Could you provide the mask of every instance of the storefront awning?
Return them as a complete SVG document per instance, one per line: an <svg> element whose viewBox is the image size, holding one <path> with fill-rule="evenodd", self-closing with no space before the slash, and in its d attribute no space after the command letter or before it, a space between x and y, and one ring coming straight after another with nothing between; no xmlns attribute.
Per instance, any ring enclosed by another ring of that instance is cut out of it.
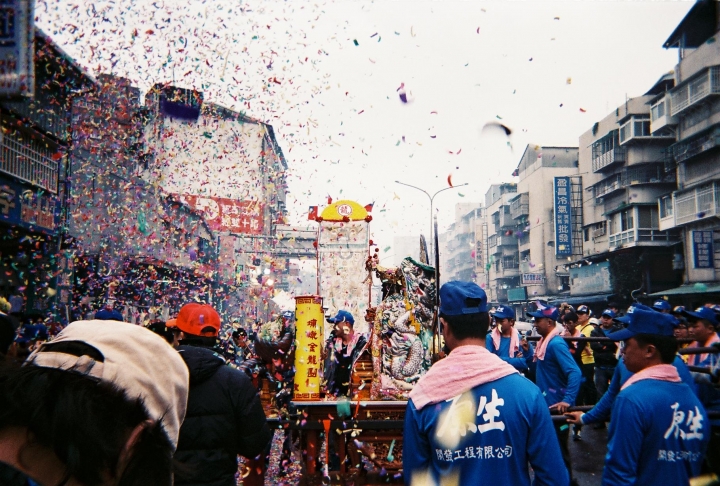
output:
<svg viewBox="0 0 720 486"><path fill-rule="evenodd" d="M713 283L709 284L701 283L697 283L692 285L683 285L679 287L649 294L650 297L659 297L671 295L686 295L697 294L716 293L720 293L720 283Z"/></svg>

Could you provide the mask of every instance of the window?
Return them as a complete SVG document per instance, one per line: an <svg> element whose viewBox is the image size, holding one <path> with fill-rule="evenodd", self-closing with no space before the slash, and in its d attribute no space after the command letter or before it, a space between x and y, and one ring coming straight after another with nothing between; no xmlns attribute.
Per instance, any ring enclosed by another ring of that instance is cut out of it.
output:
<svg viewBox="0 0 720 486"><path fill-rule="evenodd" d="M600 139L593 143L592 148L592 155L594 159L614 149L617 144L618 140L618 130L613 130L604 137Z"/></svg>
<svg viewBox="0 0 720 486"><path fill-rule="evenodd" d="M610 234L615 234L635 228L634 227L633 208L631 208L621 211L612 215L609 221L609 226Z"/></svg>
<svg viewBox="0 0 720 486"><path fill-rule="evenodd" d="M665 100L663 100L651 108L651 116L653 121L657 120L657 119L665 116Z"/></svg>
<svg viewBox="0 0 720 486"><path fill-rule="evenodd" d="M638 210L638 228L649 229L657 229L659 226L659 222L657 208L650 206L642 206L637 208Z"/></svg>
<svg viewBox="0 0 720 486"><path fill-rule="evenodd" d="M673 201L671 195L668 195L661 198L659 202L660 214L660 218L662 219L673 216Z"/></svg>

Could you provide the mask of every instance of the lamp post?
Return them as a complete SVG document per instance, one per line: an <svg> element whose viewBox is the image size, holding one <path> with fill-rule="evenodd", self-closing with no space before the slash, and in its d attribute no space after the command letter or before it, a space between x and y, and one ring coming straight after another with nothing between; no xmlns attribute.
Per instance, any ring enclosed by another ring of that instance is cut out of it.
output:
<svg viewBox="0 0 720 486"><path fill-rule="evenodd" d="M430 226L429 241L430 255L428 255L429 263L433 264L433 245L434 240L433 235L433 203L435 196L444 191L457 188L468 185L468 183L458 185L444 188L436 192L431 196L428 192L419 187L402 182L396 180L395 182L402 185L416 189L422 192L427 195L430 201ZM434 249L437 253L437 248Z"/></svg>

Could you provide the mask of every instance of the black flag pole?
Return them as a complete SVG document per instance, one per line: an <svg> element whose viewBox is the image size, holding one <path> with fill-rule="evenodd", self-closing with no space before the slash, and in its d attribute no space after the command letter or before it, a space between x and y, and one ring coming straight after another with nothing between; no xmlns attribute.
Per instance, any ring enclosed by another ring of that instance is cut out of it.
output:
<svg viewBox="0 0 720 486"><path fill-rule="evenodd" d="M433 356L437 357L439 354L437 347L439 344L439 304L440 306L439 298L440 278L439 251L438 224L436 215L434 215L433 224L433 234L434 256L435 280L435 301L434 324L433 349Z"/></svg>

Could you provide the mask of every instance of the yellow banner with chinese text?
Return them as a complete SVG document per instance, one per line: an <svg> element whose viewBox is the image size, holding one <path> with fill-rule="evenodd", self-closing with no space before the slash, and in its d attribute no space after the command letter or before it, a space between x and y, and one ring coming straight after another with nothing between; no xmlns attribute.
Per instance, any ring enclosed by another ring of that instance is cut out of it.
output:
<svg viewBox="0 0 720 486"><path fill-rule="evenodd" d="M297 345L295 355L295 372L294 400L320 400L321 368L321 352L323 344L323 336L324 316L322 308L322 296L297 296L296 301L296 333Z"/></svg>

